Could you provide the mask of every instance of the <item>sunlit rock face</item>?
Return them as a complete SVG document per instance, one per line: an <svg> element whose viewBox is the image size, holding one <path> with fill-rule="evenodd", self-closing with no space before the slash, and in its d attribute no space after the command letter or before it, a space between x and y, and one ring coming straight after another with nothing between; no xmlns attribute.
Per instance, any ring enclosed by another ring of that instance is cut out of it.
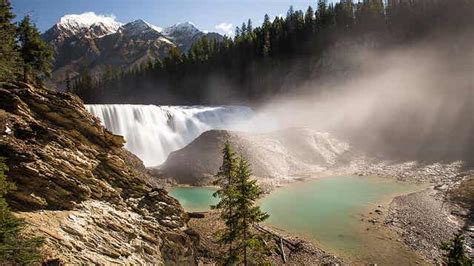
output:
<svg viewBox="0 0 474 266"><path fill-rule="evenodd" d="M166 106L144 105L125 105L113 104L111 105L86 105L87 110L100 119L105 127L116 134L124 136L126 142L125 147L144 161L145 166L157 166L164 162L170 153L183 147L188 144L202 133L208 130L215 129L232 129L249 119L253 116L253 112L249 107L235 106L221 106L217 107L197 106Z"/></svg>
<svg viewBox="0 0 474 266"><path fill-rule="evenodd" d="M99 120L88 112L79 98L70 94L35 88L25 83L0 87L0 157L6 158L8 179L16 184L17 189L6 197L13 211L22 211L18 214L27 220L29 234L45 236L44 256L49 260L56 260L68 264L118 264L125 261L131 264L182 264L191 265L195 263L195 235L187 227L188 216L176 200L168 196L165 191L157 187L138 158L123 148L124 138L113 134L102 126Z"/></svg>
<svg viewBox="0 0 474 266"><path fill-rule="evenodd" d="M221 150L224 142L228 140L237 153L244 155L251 163L254 177L276 183L289 181L312 174L320 173L346 164L355 157L350 145L327 133L319 132L305 128L290 128L285 130L263 133L248 133L219 130L212 130L204 133L191 143L182 149L171 153L167 160L160 168L161 174L165 177L173 179L180 183L193 184L209 184L222 162Z"/></svg>

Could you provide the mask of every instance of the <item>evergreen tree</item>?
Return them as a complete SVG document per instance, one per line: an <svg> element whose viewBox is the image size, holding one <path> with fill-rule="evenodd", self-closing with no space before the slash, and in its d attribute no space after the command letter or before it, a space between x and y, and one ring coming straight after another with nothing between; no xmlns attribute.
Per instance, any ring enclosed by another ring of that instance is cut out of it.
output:
<svg viewBox="0 0 474 266"><path fill-rule="evenodd" d="M306 28L306 30L308 33L312 33L314 29L314 16L315 14L312 7L310 5L306 11L304 19L304 23Z"/></svg>
<svg viewBox="0 0 474 266"><path fill-rule="evenodd" d="M66 85L66 90L67 92L71 92L72 91L72 87L70 75L70 71L67 71L66 74L66 81L65 79Z"/></svg>
<svg viewBox="0 0 474 266"><path fill-rule="evenodd" d="M241 29L237 26L235 30L235 38L236 40L239 36L240 38L241 33Z"/></svg>
<svg viewBox="0 0 474 266"><path fill-rule="evenodd" d="M166 70L167 70L170 72L177 72L178 70L178 66L182 64L183 60L182 54L180 52L177 47L172 47L169 52L169 53L168 57L166 57L163 63Z"/></svg>
<svg viewBox="0 0 474 266"><path fill-rule="evenodd" d="M248 19L247 26L246 32L247 31L249 33L251 33L253 31L253 27L251 19Z"/></svg>
<svg viewBox="0 0 474 266"><path fill-rule="evenodd" d="M261 211L259 206L255 206L255 202L263 195L263 192L257 184L255 180L250 180L251 172L250 166L244 157L239 157L235 183L236 191L236 210L235 214L237 223L235 229L240 242L239 249L242 254L244 266L249 264L249 260L256 261L258 257L258 251L260 251L263 244L260 238L255 234L251 230L254 225L265 220L270 216L266 213Z"/></svg>
<svg viewBox="0 0 474 266"><path fill-rule="evenodd" d="M0 264L5 265L23 265L38 262L41 258L38 252L38 248L42 245L43 239L38 237L32 238L26 238L22 235L22 231L25 226L23 220L17 218L12 214L4 197L10 191L15 188L14 184L7 181L4 172L8 170L0 157Z"/></svg>
<svg viewBox="0 0 474 266"><path fill-rule="evenodd" d="M15 34L16 28L12 21L15 16L11 11L10 1L6 0L0 0L0 81L7 81L15 79L19 72L18 66L19 58L18 53L15 48Z"/></svg>
<svg viewBox="0 0 474 266"><path fill-rule="evenodd" d="M350 29L350 28L354 22L354 13L352 0L341 0L340 2L335 5L335 15L336 23L340 29L346 30Z"/></svg>
<svg viewBox="0 0 474 266"><path fill-rule="evenodd" d="M25 16L23 20L20 23L18 29L18 38L20 55L22 59L23 75L23 82L32 82L36 84L41 84L43 80L51 75L51 66L53 55L52 51L41 38L39 33L34 24L32 24L29 16Z"/></svg>
<svg viewBox="0 0 474 266"><path fill-rule="evenodd" d="M451 243L443 243L441 249L446 251L444 258L445 265L452 266L472 266L472 261L466 256L464 248L464 238L462 235L462 230L455 235L455 236Z"/></svg>
<svg viewBox="0 0 474 266"><path fill-rule="evenodd" d="M231 264L236 262L237 258L237 255L233 245L237 238L238 237L236 228L237 224L235 213L237 192L235 185L236 172L237 168L235 154L229 142L225 141L223 151L222 149L223 159L222 164L216 176L216 180L213 184L221 186L213 195L214 197L218 197L220 200L218 204L210 207L213 209L219 209L221 219L225 222L226 228L221 234L219 241L223 244L229 245L229 252L227 262Z"/></svg>

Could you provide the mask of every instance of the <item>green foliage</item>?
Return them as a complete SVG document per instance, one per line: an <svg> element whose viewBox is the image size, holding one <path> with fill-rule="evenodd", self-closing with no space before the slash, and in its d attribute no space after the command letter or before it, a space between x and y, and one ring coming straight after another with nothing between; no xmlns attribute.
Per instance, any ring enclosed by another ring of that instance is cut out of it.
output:
<svg viewBox="0 0 474 266"><path fill-rule="evenodd" d="M444 261L446 265L451 266L471 266L472 262L465 253L464 246L464 238L462 235L462 230L455 235L455 236L450 243L443 243L441 247L442 250L447 251L444 257Z"/></svg>
<svg viewBox="0 0 474 266"><path fill-rule="evenodd" d="M19 55L15 47L15 35L16 27L12 21L15 17L11 10L11 6L9 0L0 0L0 81L10 81L15 79L19 72Z"/></svg>
<svg viewBox="0 0 474 266"><path fill-rule="evenodd" d="M255 180L250 180L251 173L250 166L244 157L239 157L235 184L236 190L236 210L235 215L237 223L236 232L239 242L237 253L243 255L242 259L245 265L247 265L249 261L257 261L263 251L264 246L261 237L253 233L252 230L253 225L268 219L269 215L261 211L259 206L255 205L257 200L263 195L263 192L257 184Z"/></svg>
<svg viewBox="0 0 474 266"><path fill-rule="evenodd" d="M266 220L269 216L265 213L261 211L259 207L255 205L256 201L262 196L263 192L256 183L256 180L250 180L251 173L250 166L246 160L242 157L236 159L235 154L227 140L222 151L223 155L223 162L216 176L217 178L215 184L221 187L213 196L220 198L220 202L211 208L221 210L221 217L227 227L220 234L220 242L229 246L229 252L225 263L232 264L242 262L246 264L250 261L258 262L262 260L262 255L266 250L263 244L262 236L254 234L252 230L253 225Z"/></svg>
<svg viewBox="0 0 474 266"><path fill-rule="evenodd" d="M7 181L4 172L8 170L2 159L0 157L0 264L5 265L30 264L28 263L38 262L41 258L37 249L42 245L43 239L38 237L30 238L25 237L21 234L26 224L22 220L17 218L12 214L4 197L7 193L15 188L14 184Z"/></svg>
<svg viewBox="0 0 474 266"><path fill-rule="evenodd" d="M40 34L34 24L32 24L29 16L25 16L23 20L20 23L17 31L19 50L22 59L23 77L23 82L30 82L41 85L43 80L51 75L51 67L53 56L52 51L41 38Z"/></svg>
<svg viewBox="0 0 474 266"><path fill-rule="evenodd" d="M235 262L236 258L235 250L233 244L238 238L236 229L237 223L235 215L237 192L235 186L236 170L236 164L235 153L227 140L222 151L223 159L221 167L216 175L216 179L213 185L219 185L220 189L213 194L214 197L218 197L220 200L217 205L211 206L212 209L219 209L221 218L224 222L226 227L224 231L220 232L220 236L219 241L223 244L229 245L229 255L227 262L231 263Z"/></svg>

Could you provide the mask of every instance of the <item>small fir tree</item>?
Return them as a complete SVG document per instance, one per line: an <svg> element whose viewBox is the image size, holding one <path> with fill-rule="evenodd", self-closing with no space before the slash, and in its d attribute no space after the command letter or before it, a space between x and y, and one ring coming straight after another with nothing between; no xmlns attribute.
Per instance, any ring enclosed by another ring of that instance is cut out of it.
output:
<svg viewBox="0 0 474 266"><path fill-rule="evenodd" d="M222 187L213 195L220 198L220 202L211 208L221 210L220 218L225 222L225 229L221 232L219 242L230 246L226 260L226 264L232 264L241 262L247 265L250 260L259 262L265 249L263 245L262 237L253 233L252 229L254 225L268 218L268 214L261 211L259 207L255 205L256 200L260 198L263 193L254 180L250 180L251 172L250 166L243 156L236 160L235 154L229 142L227 140L222 151L223 157L223 162L216 176L217 178L214 184Z"/></svg>
<svg viewBox="0 0 474 266"><path fill-rule="evenodd" d="M220 200L218 204L210 207L220 210L220 217L225 223L226 228L220 233L219 242L229 246L227 262L231 264L236 262L237 258L235 250L233 245L237 238L237 234L236 227L237 223L235 213L237 193L235 185L236 167L237 166L236 161L235 154L228 140L226 141L222 150L223 158L222 164L217 174L214 184L220 186L220 189L213 194L214 197L218 197Z"/></svg>
<svg viewBox="0 0 474 266"><path fill-rule="evenodd" d="M466 256L464 248L464 238L462 235L462 230L455 235L455 236L450 243L443 243L441 247L442 250L446 251L444 258L444 263L449 266L472 266L472 261Z"/></svg>
<svg viewBox="0 0 474 266"><path fill-rule="evenodd" d="M256 201L264 194L261 188L257 185L256 180L250 180L251 172L250 165L244 157L239 157L235 184L236 188L236 211L235 213L237 224L235 228L236 234L239 238L239 253L242 254L242 261L244 265L248 265L250 260L257 261L261 254L263 245L262 240L260 237L252 232L253 226L265 220L270 216L266 213L261 211L259 206L255 205Z"/></svg>

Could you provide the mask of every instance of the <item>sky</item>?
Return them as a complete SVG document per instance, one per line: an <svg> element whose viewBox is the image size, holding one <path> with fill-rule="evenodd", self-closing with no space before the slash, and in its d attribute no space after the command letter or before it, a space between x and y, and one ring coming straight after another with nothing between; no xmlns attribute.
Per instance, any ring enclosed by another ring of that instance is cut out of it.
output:
<svg viewBox="0 0 474 266"><path fill-rule="evenodd" d="M296 9L306 10L309 5L315 7L317 0L198 0L10 0L18 20L29 14L42 33L53 25L63 16L67 14L80 14L86 12L93 12L98 15L113 16L118 22L126 23L140 18L159 27L166 27L181 22L189 21L201 30L223 34L232 35L235 28L251 18L254 26L260 25L266 13L272 18L279 15L284 15L291 4Z"/></svg>

